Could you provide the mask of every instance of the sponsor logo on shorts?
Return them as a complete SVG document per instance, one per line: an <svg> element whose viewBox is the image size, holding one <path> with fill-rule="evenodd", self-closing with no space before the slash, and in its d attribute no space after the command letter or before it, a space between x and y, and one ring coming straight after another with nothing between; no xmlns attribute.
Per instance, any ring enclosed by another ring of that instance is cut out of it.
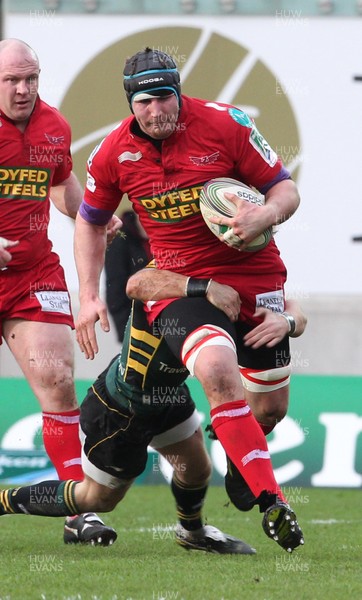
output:
<svg viewBox="0 0 362 600"><path fill-rule="evenodd" d="M284 295L283 290L279 289L281 290L276 290L264 293L258 294L256 296L256 307L261 307L269 309L275 312L279 312L279 313L283 312L284 308Z"/></svg>
<svg viewBox="0 0 362 600"><path fill-rule="evenodd" d="M63 291L42 291L40 292L36 292L34 293L41 307L43 312L55 312L64 314L69 315L71 314L70 307L69 296L67 292Z"/></svg>

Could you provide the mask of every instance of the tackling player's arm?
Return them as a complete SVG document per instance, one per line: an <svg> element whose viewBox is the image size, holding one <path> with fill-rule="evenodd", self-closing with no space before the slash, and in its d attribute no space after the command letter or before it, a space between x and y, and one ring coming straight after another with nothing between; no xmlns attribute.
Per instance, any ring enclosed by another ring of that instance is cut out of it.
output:
<svg viewBox="0 0 362 600"><path fill-rule="evenodd" d="M307 323L307 319L300 306L297 301L291 299L285 301L285 311L282 313L275 312L269 309L260 307L256 309L254 316L263 320L261 323L252 329L249 333L244 336L244 344L255 349L264 345L268 347L273 347L287 335L291 337L297 337L303 334Z"/></svg>
<svg viewBox="0 0 362 600"><path fill-rule="evenodd" d="M128 281L126 288L126 293L130 298L140 300L144 302L151 301L156 301L171 298L178 298L197 295L206 297L209 302L224 312L231 321L237 321L240 310L241 302L239 294L230 286L218 283L214 280L190 278L184 275L165 270L160 270L148 267L139 271L132 275ZM204 289L205 293L194 294L193 291L199 282L204 282Z"/></svg>

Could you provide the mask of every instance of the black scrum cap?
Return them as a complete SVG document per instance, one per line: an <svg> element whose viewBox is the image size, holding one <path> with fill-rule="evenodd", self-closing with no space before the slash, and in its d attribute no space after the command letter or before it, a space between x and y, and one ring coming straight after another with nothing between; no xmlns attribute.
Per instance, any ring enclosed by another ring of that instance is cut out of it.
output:
<svg viewBox="0 0 362 600"><path fill-rule="evenodd" d="M126 92L127 99L132 111L132 103L137 95L139 100L151 96L162 96L174 93L177 97L180 106L181 101L180 76L175 62L171 56L161 51L147 47L143 50L138 52L126 60L124 71L124 88Z"/></svg>

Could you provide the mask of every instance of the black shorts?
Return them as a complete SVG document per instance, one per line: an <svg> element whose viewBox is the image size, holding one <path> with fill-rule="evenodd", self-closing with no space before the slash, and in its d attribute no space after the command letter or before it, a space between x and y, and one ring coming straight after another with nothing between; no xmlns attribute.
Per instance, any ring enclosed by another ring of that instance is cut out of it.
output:
<svg viewBox="0 0 362 600"><path fill-rule="evenodd" d="M145 468L148 454L147 449L149 445L157 449L186 439L192 435L198 428L200 420L193 401L186 385L182 386L182 404L161 405L157 413L153 409L148 416L144 415L140 416L121 406L106 392L104 371L88 391L87 395L81 406L80 423L83 446L82 453L82 465L84 473L99 483L108 487L119 487L124 480L132 480L143 472Z"/></svg>
<svg viewBox="0 0 362 600"><path fill-rule="evenodd" d="M205 324L212 324L220 327L230 334L235 342L237 349L238 365L245 367L263 370L289 365L290 360L289 337L287 336L272 348L263 347L254 349L244 345L243 338L253 327L242 321L232 323L224 312L214 306L205 298L182 298L174 301L166 307L154 321L154 325L161 324L160 331L163 335L169 347L176 357L181 361L181 350L186 337L197 328ZM177 323L177 327L162 327L168 323Z"/></svg>

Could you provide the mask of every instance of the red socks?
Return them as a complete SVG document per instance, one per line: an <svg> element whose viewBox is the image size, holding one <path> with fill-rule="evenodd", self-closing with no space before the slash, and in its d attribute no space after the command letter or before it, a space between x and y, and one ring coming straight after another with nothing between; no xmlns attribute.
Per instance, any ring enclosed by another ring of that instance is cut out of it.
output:
<svg viewBox="0 0 362 600"><path fill-rule="evenodd" d="M43 412L43 438L45 449L56 470L60 480L65 480L72 479L76 481L81 481L84 477L81 465L81 445L79 437L79 418L80 408L70 411L55 413Z"/></svg>
<svg viewBox="0 0 362 600"><path fill-rule="evenodd" d="M257 499L263 491L273 494L277 494L280 499L285 500L275 479L268 449L264 434L252 413L248 405L244 400L225 403L211 410L211 423L216 435L223 447L227 455L242 475L254 495Z"/></svg>

